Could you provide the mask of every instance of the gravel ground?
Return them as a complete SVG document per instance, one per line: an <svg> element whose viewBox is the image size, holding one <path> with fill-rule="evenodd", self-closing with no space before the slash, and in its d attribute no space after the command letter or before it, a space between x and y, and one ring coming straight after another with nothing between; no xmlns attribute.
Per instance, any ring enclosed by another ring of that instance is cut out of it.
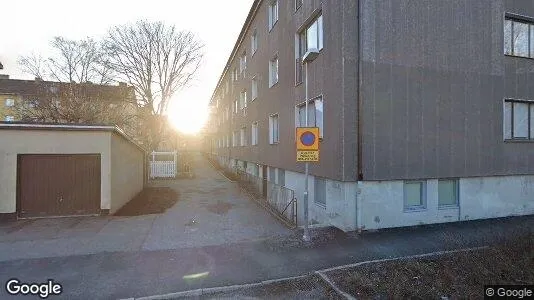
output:
<svg viewBox="0 0 534 300"><path fill-rule="evenodd" d="M534 284L534 232L519 238L509 239L494 247L481 250L457 253L421 259L385 262L359 266L354 268L330 272L327 274L336 284L342 290L358 298L368 299L411 298L421 299L464 298L483 298L483 286L491 284L508 284L513 285Z"/></svg>

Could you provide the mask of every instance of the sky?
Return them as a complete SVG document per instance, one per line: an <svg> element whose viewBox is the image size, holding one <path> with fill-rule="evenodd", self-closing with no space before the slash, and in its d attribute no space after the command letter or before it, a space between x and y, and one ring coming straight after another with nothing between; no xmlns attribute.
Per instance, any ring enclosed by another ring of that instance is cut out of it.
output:
<svg viewBox="0 0 534 300"><path fill-rule="evenodd" d="M151 21L163 21L168 24L174 24L178 29L192 31L204 44L204 59L195 79L190 86L174 96L174 105L169 108L169 115L179 129L190 132L193 127L200 127L205 115L206 107L240 32L253 0L176 0L172 1L154 0L147 1L131 0L93 0L89 1L67 0L22 0L12 1L4 0L1 5L0 48L0 61L4 66L4 70L0 70L0 74L9 74L12 79L34 79L30 76L22 74L16 62L19 56L37 53L46 57L50 50L50 41L55 36L61 36L72 39L81 39L87 37L103 37L109 27L143 19Z"/></svg>

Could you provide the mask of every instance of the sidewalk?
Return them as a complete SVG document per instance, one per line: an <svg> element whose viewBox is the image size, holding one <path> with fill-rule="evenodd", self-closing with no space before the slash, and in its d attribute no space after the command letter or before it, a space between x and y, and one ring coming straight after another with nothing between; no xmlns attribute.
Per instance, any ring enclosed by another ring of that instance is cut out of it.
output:
<svg viewBox="0 0 534 300"><path fill-rule="evenodd" d="M56 299L119 299L166 294L182 291L221 286L260 282L266 280L310 274L317 270L369 260L398 257L439 251L468 248L491 245L511 236L519 236L534 230L534 216L530 216L415 227L385 230L360 234L344 234L334 229L323 230L313 233L313 244L303 244L298 233L291 236L285 235L264 240L191 248L152 251L104 253L89 255L9 261L0 263L0 281L5 282L14 276L26 282L45 282L49 277L63 285L64 292ZM0 298L6 297L5 290L1 291Z"/></svg>

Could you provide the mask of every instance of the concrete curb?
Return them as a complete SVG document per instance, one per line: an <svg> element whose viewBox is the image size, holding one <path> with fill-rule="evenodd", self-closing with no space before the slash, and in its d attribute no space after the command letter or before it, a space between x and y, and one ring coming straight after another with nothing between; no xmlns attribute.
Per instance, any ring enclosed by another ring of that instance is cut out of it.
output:
<svg viewBox="0 0 534 300"><path fill-rule="evenodd" d="M234 183L238 181L236 181L230 179L226 176L225 176L223 172L222 172L217 168L216 168L210 160L206 158L206 159L210 165L211 165L213 169L215 169L218 173L229 181Z"/></svg>
<svg viewBox="0 0 534 300"><path fill-rule="evenodd" d="M122 300L160 300L173 298L180 297L196 297L201 296L205 294L221 292L227 292L247 288L251 288L269 284L292 280L303 278L310 275L300 275L302 276L297 276L278 279L268 280L263 281L255 283L251 283L238 285L223 286L219 287L205 288L173 293L158 295L137 298L133 298L121 299Z"/></svg>
<svg viewBox="0 0 534 300"><path fill-rule="evenodd" d="M375 263L402 260L406 260L443 255L462 252L477 251L489 248L489 246L482 246L478 247L466 248L453 250L437 251L428 253L406 256L381 259L366 261L343 265L335 267L318 270L312 273L303 275L274 279L253 283L235 285L197 289L166 294L135 298L126 298L120 300L160 300L181 297L198 297L208 293L225 292L232 291L240 289L256 287L264 285L299 279L315 274L316 274L339 294L348 299L355 299L354 297L346 293L340 289L330 280L326 274L328 272L346 269L363 265Z"/></svg>

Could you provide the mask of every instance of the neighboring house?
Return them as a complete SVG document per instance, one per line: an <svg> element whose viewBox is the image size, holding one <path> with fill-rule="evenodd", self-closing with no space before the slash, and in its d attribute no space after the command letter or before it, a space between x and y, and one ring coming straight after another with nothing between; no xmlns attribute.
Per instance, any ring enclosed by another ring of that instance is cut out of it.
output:
<svg viewBox="0 0 534 300"><path fill-rule="evenodd" d="M255 0L211 99L211 104L217 111L212 120L218 131L209 145L221 163L231 166L238 165L296 191L300 225L302 223L304 180L304 164L295 162L295 126L303 126L306 77L300 60L310 47L320 50L318 57L308 64L308 80L310 124L321 128L320 162L310 164L310 217L314 223L336 226L344 230L372 229L530 214L534 214L534 92L532 88L534 71L534 4L530 1L493 0L489 1L423 1L389 0L291 1ZM239 140L244 132L245 141Z"/></svg>
<svg viewBox="0 0 534 300"><path fill-rule="evenodd" d="M108 126L73 124L51 124L11 122L0 122L0 177L2 181L0 192L0 221L11 219L60 216L99 215L113 214L142 190L147 177L145 157L145 150L132 141L122 130L115 126Z"/></svg>
<svg viewBox="0 0 534 300"><path fill-rule="evenodd" d="M61 123L116 123L119 119L121 124L115 124L123 127L130 135L134 132L133 128L129 128L128 123L135 123L129 119L137 114L134 88L122 83L118 85L100 85L89 83L64 83L39 80L26 80L10 79L8 75L0 75L0 121L48 122ZM94 120L90 119L95 115L99 114L104 116ZM79 114L80 121L76 120ZM70 115L74 118L69 119ZM82 106L87 104L87 107Z"/></svg>

